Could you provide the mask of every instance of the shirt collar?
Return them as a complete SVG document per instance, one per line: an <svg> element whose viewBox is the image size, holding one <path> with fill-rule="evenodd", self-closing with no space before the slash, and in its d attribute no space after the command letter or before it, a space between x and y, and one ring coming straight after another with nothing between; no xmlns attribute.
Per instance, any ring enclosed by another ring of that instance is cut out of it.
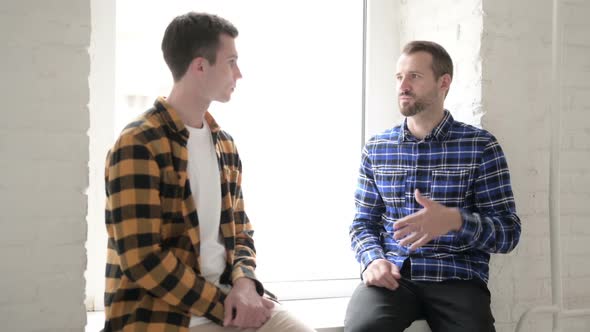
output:
<svg viewBox="0 0 590 332"><path fill-rule="evenodd" d="M184 124L180 118L176 110L167 102L165 97L158 97L154 104L155 109L158 111L163 121L181 140L185 145L188 140L189 133ZM205 112L204 119L208 125L212 134L215 134L221 130L219 126L213 117L209 112Z"/></svg>
<svg viewBox="0 0 590 332"><path fill-rule="evenodd" d="M445 109L443 118L435 128L428 134L426 136L422 141L443 141L447 136L454 121L452 116L449 111ZM400 136L399 137L399 143L407 141L417 142L421 141L414 136L413 136L408 128L407 123L407 118L404 120Z"/></svg>

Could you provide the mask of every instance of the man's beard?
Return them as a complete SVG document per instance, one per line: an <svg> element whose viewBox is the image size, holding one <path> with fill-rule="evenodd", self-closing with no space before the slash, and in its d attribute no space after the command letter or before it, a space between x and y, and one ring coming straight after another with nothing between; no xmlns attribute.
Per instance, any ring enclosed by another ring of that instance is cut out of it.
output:
<svg viewBox="0 0 590 332"><path fill-rule="evenodd" d="M409 96L413 98L414 102L413 104L408 104L405 106L400 105L400 111L403 116L410 117L420 113L424 111L428 107L433 103L429 102L435 98L428 99L423 97L418 99L415 94L409 93L403 93L399 96L405 95Z"/></svg>
<svg viewBox="0 0 590 332"><path fill-rule="evenodd" d="M413 116L425 110L426 105L420 101L419 100L415 100L414 104L409 104L405 106L400 106L400 111L402 115L408 117Z"/></svg>

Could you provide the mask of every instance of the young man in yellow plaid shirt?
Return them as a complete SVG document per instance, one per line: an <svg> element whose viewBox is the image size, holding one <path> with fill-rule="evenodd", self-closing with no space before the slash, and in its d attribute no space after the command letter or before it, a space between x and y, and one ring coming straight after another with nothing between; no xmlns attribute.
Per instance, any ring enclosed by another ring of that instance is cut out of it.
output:
<svg viewBox="0 0 590 332"><path fill-rule="evenodd" d="M255 252L252 227L245 212L241 188L241 162L232 138L219 127L207 110L212 101L227 102L241 77L234 40L239 32L229 21L214 15L190 12L175 18L166 29L162 44L164 58L172 73L175 85L167 98L158 98L153 107L125 128L107 157L105 178L107 195L106 224L109 238L106 272L105 311L106 318L104 331L297 331L312 331L265 295L263 286L255 274Z"/></svg>

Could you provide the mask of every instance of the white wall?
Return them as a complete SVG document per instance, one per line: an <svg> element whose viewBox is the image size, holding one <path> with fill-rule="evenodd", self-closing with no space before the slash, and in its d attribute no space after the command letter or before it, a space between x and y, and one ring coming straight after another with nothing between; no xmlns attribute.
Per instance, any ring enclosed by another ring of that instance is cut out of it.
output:
<svg viewBox="0 0 590 332"><path fill-rule="evenodd" d="M548 202L549 150L551 126L558 125L551 120L551 30L552 2L548 0L508 1L484 1L484 32L482 41L483 81L484 128L490 129L500 140L509 159L518 209L523 223L522 243L513 255L494 258L492 288L496 296L494 306L500 331L510 331L513 324L525 310L537 305L551 303L551 289ZM590 12L590 4L586 1L561 1L564 26L563 35L564 44L562 82L563 98L561 148L561 216L564 299L565 308L590 307L590 245L589 203L590 185L590 120L588 96L590 88L587 78L590 73L590 27L587 17ZM530 331L551 331L551 315L535 315L528 326ZM567 331L590 331L590 317L566 320Z"/></svg>
<svg viewBox="0 0 590 332"><path fill-rule="evenodd" d="M590 24L588 18L590 11L590 2L586 0L570 0L565 2L563 9L564 16L568 18L564 22L564 58L563 87L564 103L562 117L562 189L561 193L562 215L565 231L563 244L565 257L564 266L564 290L566 297L565 305L572 308L590 307L590 155ZM590 318L586 318L586 331L590 330Z"/></svg>
<svg viewBox="0 0 590 332"><path fill-rule="evenodd" d="M454 71L452 86L445 102L445 107L451 111L455 119L480 127L480 118L483 111L481 105L481 95L482 73L480 48L482 33L482 0L441 0L437 1L423 0L412 0L410 1L400 1L400 48L410 41L415 40L429 40L441 44L447 51L453 59Z"/></svg>
<svg viewBox="0 0 590 332"><path fill-rule="evenodd" d="M397 93L395 89L396 82L395 77L396 64L394 60L399 56L400 48L399 42L400 12L399 2L388 0L372 0L367 2L366 14L368 18L366 23L365 82L365 126L364 141L368 140L372 136L389 128L396 123L400 123L403 119L397 108Z"/></svg>
<svg viewBox="0 0 590 332"><path fill-rule="evenodd" d="M0 123L0 163L1 167L0 192L0 327L4 331L81 331L86 319L84 304L84 272L86 264L85 248L87 202L85 192L88 182L88 138L89 118L87 106L89 98L88 79L90 61L87 49L90 38L90 1L62 0L58 1L3 1L0 5L0 42L2 49L0 56L0 96L2 100L2 119Z"/></svg>
<svg viewBox="0 0 590 332"><path fill-rule="evenodd" d="M518 211L523 225L521 242L515 252L508 256L497 256L493 258L491 288L495 296L494 303L496 318L501 331L509 331L513 324L524 311L536 305L551 303L548 211L548 189L550 132L548 120L551 110L551 1L536 1L536 10L531 10L532 1L484 1L484 40L482 44L482 57L484 77L483 92L485 115L483 120L484 126L496 135L502 144L508 159ZM531 327L541 331L551 329L551 315L538 315Z"/></svg>
<svg viewBox="0 0 590 332"><path fill-rule="evenodd" d="M91 0L91 11L92 31L89 51L91 62L89 82L90 94L89 106L90 114L89 145L89 168L88 213L87 219L88 229L88 235L86 244L87 256L89 260L85 274L86 282L86 308L90 310L103 310L104 276L106 260L106 248L107 236L104 221L105 198L104 179L104 165L107 152L113 141L115 110L115 47L116 36L115 31L116 17L115 0Z"/></svg>
<svg viewBox="0 0 590 332"><path fill-rule="evenodd" d="M512 331L523 311L538 305L551 303L548 191L550 130L551 92L551 26L552 4L550 0L482 0L440 1L415 0L400 2L401 25L399 31L401 45L413 39L433 40L443 45L452 56L455 64L455 78L445 105L458 119L488 129L498 137L508 158L518 210L523 222L522 240L517 250L508 255L495 255L492 260L490 285L497 331ZM590 91L590 25L587 20L590 10L590 2L582 0L564 0L563 4L564 40L564 67L563 78L564 108L562 112L562 188L561 192L564 302L567 309L590 307L590 223L588 223L590 190L590 103L587 97ZM528 331L551 331L551 315L536 315L527 326ZM590 331L590 316L565 320L566 331Z"/></svg>

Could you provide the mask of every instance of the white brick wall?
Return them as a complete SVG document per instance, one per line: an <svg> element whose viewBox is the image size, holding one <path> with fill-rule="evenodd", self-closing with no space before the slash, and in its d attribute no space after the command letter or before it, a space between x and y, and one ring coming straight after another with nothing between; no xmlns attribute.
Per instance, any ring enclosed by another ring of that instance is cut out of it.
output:
<svg viewBox="0 0 590 332"><path fill-rule="evenodd" d="M521 314L535 305L551 303L549 251L548 201L548 155L549 145L548 118L551 102L550 96L551 74L551 7L549 1L543 1L534 11L530 10L531 1L484 1L484 29L482 41L482 62L484 77L482 91L484 111L483 126L497 136L504 148L510 167L518 211L523 223L522 243L513 254L506 256L495 256L492 261L492 278L489 285L493 293L493 310L505 314L496 316L499 331L512 331ZM534 317L535 327L547 330L551 328L550 315ZM502 294L504 288L513 289L512 293Z"/></svg>
<svg viewBox="0 0 590 332"><path fill-rule="evenodd" d="M446 100L446 107L452 111L456 119L470 124L479 125L482 113L481 102L481 96L482 72L480 54L480 48L482 28L481 0L444 0L440 1L420 0L413 0L409 1L401 1L400 10L400 37L401 47L411 40L429 40L437 42L445 47L453 59L454 65L454 74L452 86Z"/></svg>
<svg viewBox="0 0 590 332"><path fill-rule="evenodd" d="M562 12L564 16L564 52L563 56L564 68L563 76L564 90L564 111L562 119L563 130L562 147L564 154L562 178L562 200L563 212L562 222L568 226L571 235L564 240L564 283L565 305L570 308L590 308L590 203L590 125L590 84L588 80L590 76L590 25L588 18L590 11L590 1L565 1ZM590 317L573 321L578 331L590 331Z"/></svg>
<svg viewBox="0 0 590 332"><path fill-rule="evenodd" d="M84 271L86 263L84 244L86 237L86 196L84 192L88 183L88 136L89 120L87 106L89 95L88 89L90 21L89 1L64 0L60 1L3 1L0 7L0 42L3 46L0 55L0 95L3 102L3 119L0 123L0 152L1 158L0 207L0 273L2 280L0 287L0 324L2 331L82 331L85 322L84 305Z"/></svg>
<svg viewBox="0 0 590 332"><path fill-rule="evenodd" d="M453 58L456 70L454 80L446 104L459 120L482 126L494 133L502 144L509 162L518 210L523 222L523 234L519 248L509 255L497 255L492 259L490 288L493 294L493 307L498 331L513 331L521 314L529 308L543 304L551 304L551 291L548 192L551 96L551 26L552 4L550 0L486 0L452 1L402 0L400 7L401 24L400 29L401 44L414 39L434 40L444 45ZM590 25L587 18L590 13L590 2L582 0L567 0L563 2L564 40L565 44L563 82L565 107L562 114L562 160L561 171L562 191L561 195L564 302L567 308L585 308L590 306L590 224L587 219L590 214L590 104L588 97L590 93ZM528 325L528 331L551 331L551 315L536 315ZM590 331L590 317L565 320L566 331Z"/></svg>
<svg viewBox="0 0 590 332"><path fill-rule="evenodd" d="M520 247L510 256L495 256L491 269L502 271L494 273L490 284L494 295L494 310L498 324L497 331L512 331L516 322L524 311L534 306L551 304L551 289L548 202L549 149L551 118L551 1L525 0L520 1L500 0L486 0L483 5L484 27L482 42L483 84L482 96L485 114L482 125L493 132L500 140L508 157L518 208L523 224L523 233ZM587 78L590 73L590 27L586 18L590 12L590 4L586 1L562 1L564 29L564 70L562 74L565 107L562 113L561 188L561 222L564 298L566 309L590 307L590 279L589 258L590 228L588 224L590 187L586 185L590 179L588 133L590 126L589 106L587 97L590 90ZM526 331L551 331L551 314L532 316ZM564 320L565 331L590 331L590 316ZM513 293L504 293L502 289L512 289Z"/></svg>
<svg viewBox="0 0 590 332"><path fill-rule="evenodd" d="M105 282L104 275L106 260L105 250L107 239L106 228L104 222L105 192L104 185L104 171L106 155L114 140L115 92L115 44L116 40L115 25L116 19L115 0L91 0L92 26L92 33L89 51L91 59L91 64L89 81L90 93L89 108L90 112L89 149L90 153L89 157L88 224L88 236L86 247L89 263L85 274L86 280L86 307L90 310L104 310L103 298Z"/></svg>

